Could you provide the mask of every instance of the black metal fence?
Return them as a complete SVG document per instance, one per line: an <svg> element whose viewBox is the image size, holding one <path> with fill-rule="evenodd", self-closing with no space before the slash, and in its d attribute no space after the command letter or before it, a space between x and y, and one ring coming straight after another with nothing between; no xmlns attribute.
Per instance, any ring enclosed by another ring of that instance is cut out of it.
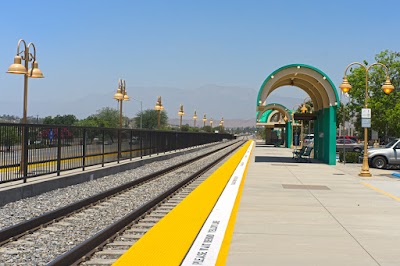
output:
<svg viewBox="0 0 400 266"><path fill-rule="evenodd" d="M54 173L60 174L60 172L80 168L84 171L87 166L99 165L103 166L107 163L149 155L156 154L219 141L226 139L232 139L234 135L228 134L201 133L170 131L162 131L131 129L119 129L86 127L22 124L0 123L0 183L23 179L25 183L27 178Z"/></svg>

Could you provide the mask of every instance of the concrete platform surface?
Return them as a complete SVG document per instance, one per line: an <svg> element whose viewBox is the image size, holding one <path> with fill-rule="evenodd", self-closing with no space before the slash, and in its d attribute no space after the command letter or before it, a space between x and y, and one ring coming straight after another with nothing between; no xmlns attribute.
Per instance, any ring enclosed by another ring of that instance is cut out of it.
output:
<svg viewBox="0 0 400 266"><path fill-rule="evenodd" d="M227 265L353 265L400 265L400 249L399 245L400 231L400 179L392 176L393 170L370 169L373 176L369 178L362 178L358 176L361 168L361 164L351 164L331 166L317 162L301 163L292 160L292 149L268 147L257 143L252 153L227 260Z"/></svg>

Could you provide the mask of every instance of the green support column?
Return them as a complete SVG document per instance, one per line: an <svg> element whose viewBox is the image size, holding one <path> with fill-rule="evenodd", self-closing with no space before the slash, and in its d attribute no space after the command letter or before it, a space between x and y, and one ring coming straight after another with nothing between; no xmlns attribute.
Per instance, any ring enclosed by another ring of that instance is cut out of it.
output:
<svg viewBox="0 0 400 266"><path fill-rule="evenodd" d="M314 154L315 158L330 165L336 165L336 107L332 106L317 112L317 118L315 121L314 132L315 130L314 145Z"/></svg>
<svg viewBox="0 0 400 266"><path fill-rule="evenodd" d="M316 111L318 112L315 112L316 118L316 120L314 120L314 158L318 160L322 160L321 156L322 152L322 143L320 139L320 124L321 118L320 111Z"/></svg>
<svg viewBox="0 0 400 266"><path fill-rule="evenodd" d="M324 108L323 115L323 119L322 123L323 127L322 129L324 133L323 144L324 149L323 152L323 158L325 163L329 163L329 129L330 119L329 108Z"/></svg>
<svg viewBox="0 0 400 266"><path fill-rule="evenodd" d="M293 136L292 129L292 122L287 122L286 125L286 143L285 147L288 148L292 147L291 146L292 140L292 134Z"/></svg>
<svg viewBox="0 0 400 266"><path fill-rule="evenodd" d="M327 136L324 139L324 146L326 147L324 153L325 162L329 164L330 165L336 165L336 108L335 106L331 106L328 108L324 109L324 127L324 131Z"/></svg>

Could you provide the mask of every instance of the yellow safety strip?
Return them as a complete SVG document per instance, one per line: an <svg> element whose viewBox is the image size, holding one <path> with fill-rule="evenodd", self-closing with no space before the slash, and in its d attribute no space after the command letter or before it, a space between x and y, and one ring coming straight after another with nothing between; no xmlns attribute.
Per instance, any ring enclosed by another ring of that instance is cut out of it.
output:
<svg viewBox="0 0 400 266"><path fill-rule="evenodd" d="M148 265L159 266L157 265L170 266L179 265L182 261L202 227L204 223L237 166L246 152L252 141L249 141L241 148L208 178L169 213L155 225L122 256L113 264L114 266L127 265Z"/></svg>
<svg viewBox="0 0 400 266"><path fill-rule="evenodd" d="M397 200L395 201L400 201L400 198L393 195L385 191L375 187L367 183L363 182L362 183L362 184L374 190L391 198Z"/></svg>
<svg viewBox="0 0 400 266"><path fill-rule="evenodd" d="M225 234L217 260L216 265L222 265L220 266L226 265L226 261L228 254L232 237L234 231L234 227L240 203L242 192L244 185L245 179L247 175L247 172L250 160L248 160L246 166L239 189L232 211ZM250 157L251 159L251 155L250 153Z"/></svg>

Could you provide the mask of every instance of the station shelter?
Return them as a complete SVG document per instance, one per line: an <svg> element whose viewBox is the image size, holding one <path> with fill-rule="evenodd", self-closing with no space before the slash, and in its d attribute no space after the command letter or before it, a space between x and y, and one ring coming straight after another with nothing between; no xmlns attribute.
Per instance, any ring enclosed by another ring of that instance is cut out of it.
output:
<svg viewBox="0 0 400 266"><path fill-rule="evenodd" d="M298 134L301 125L298 123L293 123L287 118L291 115L291 111L284 106L276 103L273 103L263 107L263 111L257 111L257 118L256 127L263 127L265 132L265 145L272 145L288 147L293 147L293 143L292 138L293 133Z"/></svg>
<svg viewBox="0 0 400 266"><path fill-rule="evenodd" d="M271 109L279 111L284 117L286 133L286 137L285 147L291 147L293 144L293 136L292 125L295 121L310 120L314 120L314 158L330 165L336 164L336 110L340 103L339 97L336 89L330 78L322 71L312 66L303 64L291 64L282 67L269 74L261 86L258 94L256 110L257 112L257 123L264 113ZM313 113L301 113L293 112L282 105L275 103L267 104L269 95L275 90L284 86L295 86L306 92L311 100L313 105Z"/></svg>

